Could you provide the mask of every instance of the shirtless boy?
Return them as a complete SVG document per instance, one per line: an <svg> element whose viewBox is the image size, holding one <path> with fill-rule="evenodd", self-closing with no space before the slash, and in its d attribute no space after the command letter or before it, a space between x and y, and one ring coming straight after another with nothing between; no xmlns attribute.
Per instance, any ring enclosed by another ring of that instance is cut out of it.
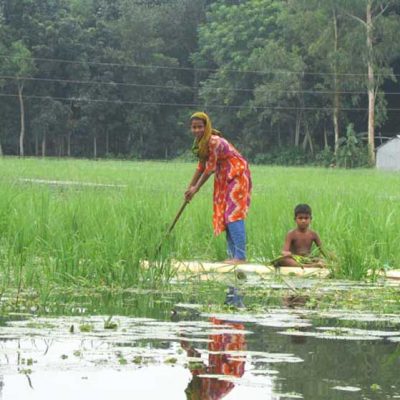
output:
<svg viewBox="0 0 400 400"><path fill-rule="evenodd" d="M310 258L313 244L314 242L322 254L323 254L321 241L317 233L309 229L312 218L312 211L309 205L305 204L298 204L294 211L297 228L289 231L286 237L282 253L283 258L279 262L280 267L281 266L321 267L325 266L322 260L313 258L306 259L304 263L301 257Z"/></svg>

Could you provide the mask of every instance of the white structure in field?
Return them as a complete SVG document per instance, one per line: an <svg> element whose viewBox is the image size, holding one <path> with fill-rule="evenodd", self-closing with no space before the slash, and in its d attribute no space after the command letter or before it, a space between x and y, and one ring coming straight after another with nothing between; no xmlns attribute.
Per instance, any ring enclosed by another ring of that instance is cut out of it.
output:
<svg viewBox="0 0 400 400"><path fill-rule="evenodd" d="M398 135L392 139L388 141L384 144L377 148L376 165L378 169L396 171L400 171L400 135Z"/></svg>

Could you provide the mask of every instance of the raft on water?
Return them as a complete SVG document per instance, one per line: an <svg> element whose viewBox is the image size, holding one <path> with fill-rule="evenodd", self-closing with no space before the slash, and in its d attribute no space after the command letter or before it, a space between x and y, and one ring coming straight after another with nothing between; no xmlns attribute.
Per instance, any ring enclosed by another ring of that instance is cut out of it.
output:
<svg viewBox="0 0 400 400"><path fill-rule="evenodd" d="M256 264L250 263L233 265L221 262L184 261L172 260L171 263L171 268L178 274L198 275L205 274L222 274L233 273L247 275L251 274L255 275L264 276L277 274L293 276L306 277L312 276L316 277L325 278L329 276L330 272L328 268L300 267L275 267L270 265Z"/></svg>
<svg viewBox="0 0 400 400"><path fill-rule="evenodd" d="M331 271L327 268L309 267L305 266L304 268L298 267L276 267L269 265L250 263L233 265L222 262L208 262L188 260L172 260L170 268L180 276L184 276L222 274L236 273L237 276L258 275L259 277L276 275L305 277L328 278ZM378 274L381 277L391 281L395 281L400 283L400 269L393 270L379 271ZM143 261L142 266L149 269L149 261ZM369 275L373 275L373 271L370 271Z"/></svg>
<svg viewBox="0 0 400 400"><path fill-rule="evenodd" d="M396 280L400 281L400 270L388 270L386 271L381 273L381 275L386 277L388 279L392 280Z"/></svg>

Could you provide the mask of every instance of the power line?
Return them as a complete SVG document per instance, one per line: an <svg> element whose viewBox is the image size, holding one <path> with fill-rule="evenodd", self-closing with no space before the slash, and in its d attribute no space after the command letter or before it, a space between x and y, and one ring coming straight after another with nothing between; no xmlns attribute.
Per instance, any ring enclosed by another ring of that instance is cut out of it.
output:
<svg viewBox="0 0 400 400"><path fill-rule="evenodd" d="M13 56L3 55L0 54L0 58L13 59L33 60L38 61L58 63L63 63L83 65L92 65L114 67L136 68L143 69L178 70L204 72L217 72L222 69L225 72L249 74L261 74L259 75L268 74L296 75L319 76L346 76L363 77L368 78L368 73L345 73L323 72L290 71L282 69L256 70L241 70L217 68L200 68L177 66L146 65L138 64L107 62L82 61L65 59L34 57ZM385 76L385 74L375 74L375 77L381 76ZM393 74L394 77L400 77L400 74Z"/></svg>
<svg viewBox="0 0 400 400"><path fill-rule="evenodd" d="M8 75L0 75L0 79L13 80L20 80L44 82L54 82L70 84L95 85L102 86L140 87L146 88L179 90L196 91L202 88L201 87L189 86L163 85L147 84L128 82L94 81L65 79L57 78L42 78L27 76L21 76L23 77ZM363 95L367 95L367 91L340 91L318 90L299 90L295 89L291 90L275 89L268 89L268 92L279 93L286 93L321 94L336 94L334 93L342 94ZM223 91L228 92L254 92L256 89L244 88L228 88L207 86L207 90ZM400 92L385 92L385 95L400 95Z"/></svg>
<svg viewBox="0 0 400 400"><path fill-rule="evenodd" d="M151 88L170 89L183 89L181 90L195 89L195 87L185 86L163 85L145 84L129 82L95 81L80 80L76 80L56 78L40 78L28 76L22 77L6 75L0 75L0 79L17 80L21 80L47 82L71 83L73 84L96 85L103 86L101 85L110 86L114 86L137 87Z"/></svg>
<svg viewBox="0 0 400 400"><path fill-rule="evenodd" d="M319 110L328 111L332 111L332 107L298 107L276 106L254 106L232 105L210 104L212 105L188 103L177 103L155 102L133 101L112 100L68 97L37 96L35 95L24 95L24 99L50 100L76 102L101 103L121 105L125 104L134 105L152 105L159 106L182 107L201 109L219 108L224 109L234 109L271 110L287 110L310 111L315 111ZM361 108L349 107L340 109L344 111L368 111L368 108ZM11 97L18 98L17 94L0 93L0 97ZM387 108L386 111L400 111L400 108Z"/></svg>

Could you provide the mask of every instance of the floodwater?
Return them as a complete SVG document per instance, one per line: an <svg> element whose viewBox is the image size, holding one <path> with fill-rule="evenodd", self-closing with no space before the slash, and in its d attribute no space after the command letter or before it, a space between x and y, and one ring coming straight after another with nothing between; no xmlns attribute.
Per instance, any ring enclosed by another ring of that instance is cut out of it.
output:
<svg viewBox="0 0 400 400"><path fill-rule="evenodd" d="M195 307L183 304L176 306L174 298L155 301L159 296L132 294L127 302L120 300L102 305L98 300L96 308L86 308L59 301L63 316L39 317L32 315L11 315L0 321L0 400L58 399L175 399L253 399L273 400L294 399L400 399L400 315L376 315L369 313L330 312L322 313L301 309L271 308L262 313L252 314L243 312L198 314Z"/></svg>

